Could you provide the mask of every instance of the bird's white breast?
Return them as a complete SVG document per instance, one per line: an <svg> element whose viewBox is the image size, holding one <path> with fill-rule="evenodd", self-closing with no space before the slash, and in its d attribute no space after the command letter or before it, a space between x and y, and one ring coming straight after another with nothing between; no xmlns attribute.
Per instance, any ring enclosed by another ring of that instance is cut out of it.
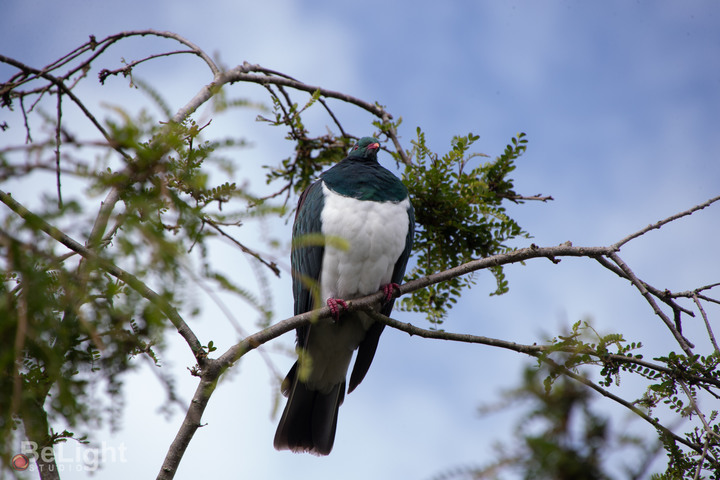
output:
<svg viewBox="0 0 720 480"><path fill-rule="evenodd" d="M390 283L395 264L404 250L409 227L408 198L398 203L363 201L333 193L323 182L324 206L321 217L323 235L343 239L348 248L340 248L337 242L330 241L325 247L320 278L321 292L323 300L330 298L350 299L376 292L382 286ZM306 381L309 387L328 394L336 384L344 381L353 352L365 336L367 330L373 321L371 317L361 311L345 315L339 322L319 322L313 325L306 349L312 361L311 373Z"/></svg>
<svg viewBox="0 0 720 480"><path fill-rule="evenodd" d="M333 298L350 299L376 292L384 285L390 283L394 266L404 250L409 227L408 209L410 204L407 198L399 203L365 201L340 195L332 191L323 183L325 197L322 215L322 232L326 237L335 237L345 240L348 248L344 249L332 242L325 247L321 277L321 291L323 299Z"/></svg>

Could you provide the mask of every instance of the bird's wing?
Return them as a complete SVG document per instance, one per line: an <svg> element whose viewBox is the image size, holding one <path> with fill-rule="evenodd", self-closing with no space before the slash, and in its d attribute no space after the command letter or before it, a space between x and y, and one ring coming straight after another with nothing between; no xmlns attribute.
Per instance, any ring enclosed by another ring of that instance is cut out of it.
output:
<svg viewBox="0 0 720 480"><path fill-rule="evenodd" d="M324 197L322 189L322 181L317 181L305 190L300 197L293 227L293 245L291 255L291 261L294 303L294 314L301 314L316 308L316 299L319 299L319 279L321 271L324 252L320 236L322 231L321 214L324 203ZM304 347L309 326L304 326L297 329L298 346Z"/></svg>
<svg viewBox="0 0 720 480"><path fill-rule="evenodd" d="M348 386L348 394L362 382L373 360L377 347L380 336L385 326L383 323L375 322L370 327L367 332L363 341L359 344L358 351ZM408 213L409 226L404 250L396 262L391 279L392 283L400 284L403 279L405 271L412 247L414 232L414 211L411 204L407 213ZM381 313L386 316L389 316L394 305L394 299L382 306Z"/></svg>

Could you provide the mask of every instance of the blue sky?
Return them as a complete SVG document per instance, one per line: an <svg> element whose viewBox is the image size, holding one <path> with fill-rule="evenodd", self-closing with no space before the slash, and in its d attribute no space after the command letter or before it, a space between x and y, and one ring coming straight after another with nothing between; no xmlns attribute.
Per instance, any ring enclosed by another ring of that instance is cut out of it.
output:
<svg viewBox="0 0 720 480"><path fill-rule="evenodd" d="M717 195L720 185L720 4L711 1L501 2L363 2L299 1L117 2L0 0L0 52L38 68L76 47L93 34L99 38L125 30L148 28L177 32L232 66L249 60L309 82L380 103L405 120L399 132L407 147L417 126L423 127L432 148L443 152L454 134L479 133L478 151L497 156L516 132L527 132L530 147L513 174L519 193L553 195L555 202L511 207L510 212L543 247L571 240L575 245L607 245L646 225ZM512 416L478 417L477 406L498 400L502 389L514 386L528 358L486 347L446 344L386 331L367 379L342 405L335 449L327 459L292 454L271 449L276 419L270 417L274 385L258 355L248 355L221 383L176 478L229 475L237 468L252 478L308 477L319 478L426 478L451 467L490 461L493 441L511 433ZM493 281L484 272L446 323L445 329L528 343L541 342L575 320L591 316L599 331L621 331L657 354L675 346L633 288L589 261L566 259L559 266L540 260L507 269L511 292L503 297L488 297ZM682 290L717 281L720 207L716 206L629 244L620 253L643 279L658 287ZM127 462L107 463L102 472L103 479L155 475L182 418L178 413L168 419L157 413L164 392L147 369L141 376L128 378L123 430L114 434L99 430L96 440L127 445ZM247 114L212 119L216 136L239 130L255 141L254 148L238 152L239 178L246 174L260 184L259 166L289 155L290 147ZM212 77L198 60L158 60L135 73L159 86L174 109L182 105ZM101 87L88 83L83 92L93 105L109 100L134 107L145 100L118 78ZM237 335L211 304L203 316L192 324L197 334L227 348ZM180 342L165 353L166 368L178 375L182 395L189 401L196 384L184 372L193 359ZM149 48L176 48L169 42L134 40L105 55L98 68L118 68L121 58L137 59ZM291 300L288 276L272 284L278 320L291 315ZM344 127L361 137L370 130L368 115L338 106ZM241 276L248 266L235 250L224 248L213 253ZM234 84L232 95L261 97L258 88ZM290 226L273 224L273 235L288 238ZM86 478L68 462L66 478ZM286 371L292 360L278 354L278 370ZM701 342L700 324L685 327ZM19 127L0 140L17 142ZM330 120L312 117L320 132ZM32 203L36 191L16 192ZM637 421L632 428L652 434L652 430ZM0 65L0 76L4 81L13 71ZM423 326L422 318L397 315ZM616 413L618 429L628 419ZM292 345L289 334L281 342Z"/></svg>

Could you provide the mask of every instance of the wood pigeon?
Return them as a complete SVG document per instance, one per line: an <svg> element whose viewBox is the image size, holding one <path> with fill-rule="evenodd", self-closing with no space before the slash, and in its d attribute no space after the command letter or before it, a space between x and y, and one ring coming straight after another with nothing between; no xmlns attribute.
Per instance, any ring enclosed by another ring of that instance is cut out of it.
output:
<svg viewBox="0 0 720 480"><path fill-rule="evenodd" d="M379 140L365 136L357 142L346 158L328 170L300 196L293 228L294 247L291 258L295 315L321 307L325 301L333 312L333 319L320 320L297 329L298 360L293 366L282 384L281 391L288 399L274 438L274 448L323 455L330 454L334 441L339 407L344 400L348 367L354 350L358 350L348 387L348 394L363 380L373 359L384 324L379 323L363 312L346 312L340 316L340 307L347 308L344 300L362 297L382 289L386 294L386 302L380 311L389 316L393 307L392 291L402 281L410 253L414 232L414 214L407 189L397 177L377 162ZM311 241L309 233L324 238L325 242Z"/></svg>

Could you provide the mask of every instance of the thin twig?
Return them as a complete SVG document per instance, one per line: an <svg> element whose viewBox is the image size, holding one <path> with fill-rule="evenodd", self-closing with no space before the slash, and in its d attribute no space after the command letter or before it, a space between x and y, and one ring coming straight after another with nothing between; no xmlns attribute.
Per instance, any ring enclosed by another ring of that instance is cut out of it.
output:
<svg viewBox="0 0 720 480"><path fill-rule="evenodd" d="M58 88L58 95L65 94L78 106L83 113L91 122L95 127L112 146L119 153L128 160L131 160L127 153L114 142L111 136L88 109L80 99L64 84L63 80L44 72L28 66L6 56L0 55L0 61L8 64L25 71L31 72L49 81Z"/></svg>
<svg viewBox="0 0 720 480"><path fill-rule="evenodd" d="M695 289L691 291L686 291L673 293L669 296L676 297L683 297L692 298L692 296L698 294L703 291L712 289L718 286L720 286L720 282L717 283L709 284Z"/></svg>
<svg viewBox="0 0 720 480"><path fill-rule="evenodd" d="M22 96L20 99L21 110L23 117L24 124L26 132L25 144L29 144L33 143L29 124L28 119L27 112L24 105L24 99Z"/></svg>
<svg viewBox="0 0 720 480"><path fill-rule="evenodd" d="M348 137L341 124L337 118L334 113L329 107L326 102L323 98L319 98L318 100L323 106L334 122L338 128L341 136L344 137Z"/></svg>
<svg viewBox="0 0 720 480"><path fill-rule="evenodd" d="M703 462L707 455L709 446L710 437L706 435L700 459L697 464L697 468L693 477L693 480L698 480L702 471L703 467Z"/></svg>
<svg viewBox="0 0 720 480"><path fill-rule="evenodd" d="M632 364L660 372L672 377L676 376L677 372L666 366L650 362L640 358L618 354L606 353L601 354L589 349L578 350L576 347L560 348L556 346L539 345L535 344L531 345L520 344L504 340L481 336L455 333L445 331L424 329L409 323L400 322L392 318L383 316L372 309L373 301L366 301L370 299L376 302L383 296L375 295L348 302L348 308L362 310L373 316L376 320L386 324L390 327L412 335L419 336L423 338L480 344L504 349L533 356L555 351L579 355L586 355L597 357L600 363L610 363ZM695 375L684 372L685 378L692 382L720 387L720 380L709 376L705 377Z"/></svg>
<svg viewBox="0 0 720 480"><path fill-rule="evenodd" d="M58 208L62 210L63 204L62 197L60 168L61 156L60 152L61 138L61 129L62 107L62 95L58 88L57 97L57 120L55 133L56 135L55 141L56 145L55 153L56 169L56 181L58 204Z"/></svg>
<svg viewBox="0 0 720 480"><path fill-rule="evenodd" d="M703 318L707 330L714 349L717 354L720 354L720 348L719 348L715 338L714 333L710 325L707 315L700 302L697 294L693 294L693 300L698 308L702 318Z"/></svg>
<svg viewBox="0 0 720 480"><path fill-rule="evenodd" d="M633 404L604 389L588 379L573 372L564 366L558 364L545 356L542 360L553 367L558 369L565 375L585 385L606 397L625 407L656 428L672 438L675 441L681 443L694 450L699 452L703 451L701 447L677 435L663 425L657 420L648 415Z"/></svg>
<svg viewBox="0 0 720 480"><path fill-rule="evenodd" d="M688 399L691 406L700 419L703 425L706 432L706 435L710 435L714 437L720 438L720 435L714 432L712 428L708 424L704 415L700 410L691 391L688 388L683 380L678 380L678 382L681 386Z"/></svg>
<svg viewBox="0 0 720 480"><path fill-rule="evenodd" d="M178 54L197 53L193 50L181 50L179 51L166 52L158 54L154 54L140 60L131 62L122 67L113 70L103 69L98 75L100 82L104 84L107 77L117 75L122 73L125 76L129 75L134 67L148 61L159 58Z"/></svg>
<svg viewBox="0 0 720 480"><path fill-rule="evenodd" d="M225 303L202 279L197 277L189 268L184 268L185 272L193 281L212 301L220 310L228 321L233 327L240 337L248 337L249 333L246 331L230 309ZM275 378L282 379L272 360L262 348L257 350L268 368Z"/></svg>
<svg viewBox="0 0 720 480"><path fill-rule="evenodd" d="M705 431L705 439L704 446L701 452L701 456L697 463L698 468L695 474L694 478L699 478L699 475L706 457L707 457L710 437L719 438L718 434L709 426L704 415L700 410L692 393L686 385L684 381L680 380L678 381L687 397L692 408L700 419ZM717 441L713 442L717 444Z"/></svg>
<svg viewBox="0 0 720 480"><path fill-rule="evenodd" d="M552 201L555 199L551 196L545 196L541 194L532 195L532 196L515 195L511 195L502 195L502 197L512 201L538 201L545 202Z"/></svg>
<svg viewBox="0 0 720 480"><path fill-rule="evenodd" d="M245 253L251 256L271 270L276 276L280 277L280 270L274 262L269 262L263 258L260 254L248 248L232 236L228 234L210 219L206 217L202 219L204 223L210 226L223 236L228 239L241 249Z"/></svg>
<svg viewBox="0 0 720 480"><path fill-rule="evenodd" d="M720 305L720 300L710 297L703 295L697 294L697 297L708 302L714 303Z"/></svg>
<svg viewBox="0 0 720 480"><path fill-rule="evenodd" d="M619 248L631 240L640 236L654 229L659 229L664 225L678 219L692 214L697 211L701 210L720 200L720 196L718 196L708 200L689 209L666 218L648 226L630 235L629 235L613 245L614 249L621 249Z"/></svg>

